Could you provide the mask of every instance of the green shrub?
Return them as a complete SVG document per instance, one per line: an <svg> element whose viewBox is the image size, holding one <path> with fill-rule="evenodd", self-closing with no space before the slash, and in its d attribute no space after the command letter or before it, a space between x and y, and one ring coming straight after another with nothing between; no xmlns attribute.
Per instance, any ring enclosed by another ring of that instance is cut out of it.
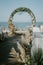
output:
<svg viewBox="0 0 43 65"><path fill-rule="evenodd" d="M37 48L39 49L35 49L35 51L33 51L33 55L31 56L32 60L31 59L32 65L43 65L43 52L41 48Z"/></svg>

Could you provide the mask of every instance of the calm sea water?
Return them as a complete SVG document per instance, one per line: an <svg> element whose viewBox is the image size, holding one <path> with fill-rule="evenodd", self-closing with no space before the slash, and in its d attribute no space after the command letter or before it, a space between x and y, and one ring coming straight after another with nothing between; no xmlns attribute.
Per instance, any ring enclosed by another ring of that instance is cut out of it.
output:
<svg viewBox="0 0 43 65"><path fill-rule="evenodd" d="M13 22L13 23L16 27L17 28L26 28L27 26L31 26L33 24L30 22ZM8 22L0 22L0 26L2 26L8 29ZM38 26L43 25L43 22L36 22L36 26Z"/></svg>

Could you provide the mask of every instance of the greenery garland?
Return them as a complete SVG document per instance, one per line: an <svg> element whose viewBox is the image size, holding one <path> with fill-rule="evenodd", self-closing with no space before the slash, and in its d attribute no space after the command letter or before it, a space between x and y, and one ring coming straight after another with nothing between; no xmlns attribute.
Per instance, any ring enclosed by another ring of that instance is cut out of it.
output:
<svg viewBox="0 0 43 65"><path fill-rule="evenodd" d="M36 20L34 15L32 11L28 8L24 7L20 7L16 9L11 13L9 20L9 24L10 22L10 20L14 18L12 17L18 12L27 12L29 15L30 13L30 15L32 19L32 24L35 25Z"/></svg>

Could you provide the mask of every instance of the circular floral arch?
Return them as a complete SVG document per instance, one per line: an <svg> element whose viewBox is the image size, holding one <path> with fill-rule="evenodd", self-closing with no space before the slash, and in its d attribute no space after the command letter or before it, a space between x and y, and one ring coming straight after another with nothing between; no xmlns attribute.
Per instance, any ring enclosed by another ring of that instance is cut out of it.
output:
<svg viewBox="0 0 43 65"><path fill-rule="evenodd" d="M34 13L28 8L24 7L20 7L16 9L11 13L9 20L9 24L12 19L13 21L13 16L18 12L27 12L31 17L32 21L32 25L35 25L36 20L35 17Z"/></svg>

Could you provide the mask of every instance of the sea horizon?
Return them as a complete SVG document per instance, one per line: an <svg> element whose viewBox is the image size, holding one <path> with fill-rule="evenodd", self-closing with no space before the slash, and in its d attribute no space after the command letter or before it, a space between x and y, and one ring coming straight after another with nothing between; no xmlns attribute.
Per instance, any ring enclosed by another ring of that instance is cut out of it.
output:
<svg viewBox="0 0 43 65"><path fill-rule="evenodd" d="M32 24L32 22L14 22L13 20L13 24L14 24L16 28L26 28L27 26L31 26ZM8 22L6 21L7 22L2 21L2 23L0 20L0 26L2 26L6 28L8 28ZM35 25L38 26L43 25L43 22L36 22Z"/></svg>

